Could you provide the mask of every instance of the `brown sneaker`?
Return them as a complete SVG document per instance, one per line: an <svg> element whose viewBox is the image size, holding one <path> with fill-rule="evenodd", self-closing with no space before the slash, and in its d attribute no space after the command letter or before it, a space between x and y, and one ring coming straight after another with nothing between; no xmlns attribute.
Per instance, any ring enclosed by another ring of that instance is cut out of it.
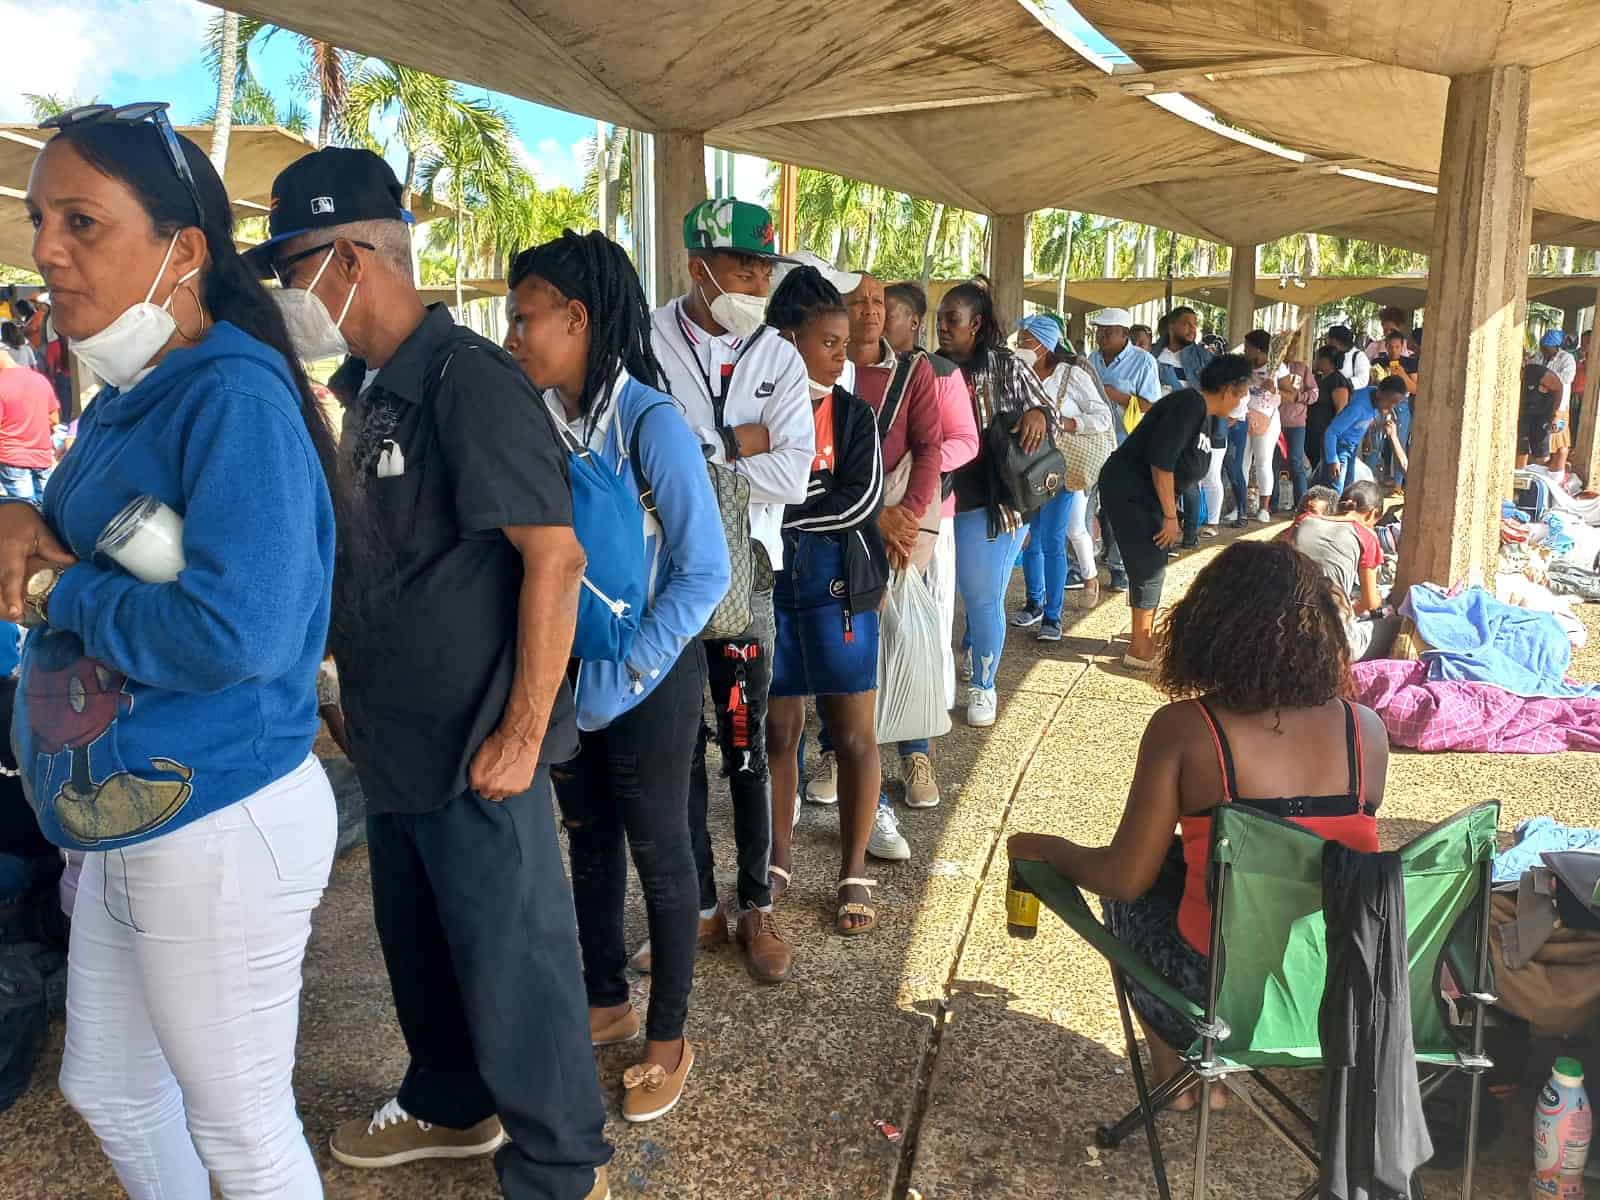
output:
<svg viewBox="0 0 1600 1200"><path fill-rule="evenodd" d="M625 1012L603 1024L595 1025L591 1010L591 1039L593 1047L604 1047L628 1042L638 1037L642 1027L641 1019L636 1011L629 1007Z"/></svg>
<svg viewBox="0 0 1600 1200"><path fill-rule="evenodd" d="M922 809L936 807L940 802L937 780L931 760L926 753L917 752L902 757L901 767L905 790L904 801L908 807Z"/></svg>
<svg viewBox="0 0 1600 1200"><path fill-rule="evenodd" d="M737 923L737 940L745 956L747 968L756 981L767 984L775 984L787 980L792 964L792 947L782 938L773 912L752 908L741 913Z"/></svg>
<svg viewBox="0 0 1600 1200"><path fill-rule="evenodd" d="M506 1139L499 1118L494 1115L468 1129L455 1129L419 1121L406 1112L395 1098L383 1106L369 1119L356 1118L339 1125L330 1142L333 1158L347 1166L364 1169L386 1168L424 1159L457 1159L487 1155L499 1148Z"/></svg>
<svg viewBox="0 0 1600 1200"><path fill-rule="evenodd" d="M713 917L699 919L697 949L703 952L728 943L729 939L727 916L724 906L719 903ZM650 943L647 939L629 961L629 967L642 974L651 972L652 959Z"/></svg>
<svg viewBox="0 0 1600 1200"><path fill-rule="evenodd" d="M681 1100L685 1083L695 1060L694 1048L684 1039L679 1066L670 1073L658 1065L637 1064L627 1069L623 1077L623 1114L625 1121L632 1123L648 1122L664 1116Z"/></svg>
<svg viewBox="0 0 1600 1200"><path fill-rule="evenodd" d="M608 1173L606 1167L598 1167L596 1171L594 1186L583 1200L611 1200L611 1194L608 1184Z"/></svg>

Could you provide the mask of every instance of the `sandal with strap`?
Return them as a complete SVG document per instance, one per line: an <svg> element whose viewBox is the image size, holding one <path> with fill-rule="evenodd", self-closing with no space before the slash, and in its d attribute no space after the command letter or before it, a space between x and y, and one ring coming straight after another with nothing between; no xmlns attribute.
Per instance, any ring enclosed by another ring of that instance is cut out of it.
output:
<svg viewBox="0 0 1600 1200"><path fill-rule="evenodd" d="M787 892L792 882L792 876L791 872L780 867L769 865L769 885L771 876L777 876L782 884L781 891L777 886L772 886L772 901L775 903L783 893Z"/></svg>
<svg viewBox="0 0 1600 1200"><path fill-rule="evenodd" d="M835 915L835 931L842 937L860 936L870 932L876 928L877 916L875 908L869 903L850 902L840 904ZM857 877L850 877L839 880L837 888L841 891L848 886L858 886L868 891L869 900L871 896L870 889L877 886L877 880ZM847 924L847 918L866 918L863 924Z"/></svg>

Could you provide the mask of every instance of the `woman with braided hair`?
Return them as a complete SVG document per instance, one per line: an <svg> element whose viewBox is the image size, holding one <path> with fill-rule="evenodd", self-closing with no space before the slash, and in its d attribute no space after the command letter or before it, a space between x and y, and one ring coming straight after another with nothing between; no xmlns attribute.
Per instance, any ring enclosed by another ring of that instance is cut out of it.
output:
<svg viewBox="0 0 1600 1200"><path fill-rule="evenodd" d="M1378 714L1347 701L1349 657L1342 615L1334 587L1311 560L1282 542L1238 542L1207 566L1165 620L1157 683L1172 702L1153 715L1143 737L1124 815L1110 846L1093 848L1044 834L1015 834L1007 846L1012 860L1044 861L1078 885L1101 895L1111 932L1143 956L1187 997L1204 1004L1210 920L1206 883L1212 809L1233 802L1281 817L1362 853L1378 851L1375 811L1383 799L1388 755L1388 737ZM1167 1079L1179 1069L1178 1051L1194 1036L1186 1021L1134 982L1129 997L1147 1033L1156 1080ZM1172 1104L1180 1111L1196 1104L1192 1091ZM1213 1107L1221 1107L1223 1092L1212 1091Z"/></svg>
<svg viewBox="0 0 1600 1200"><path fill-rule="evenodd" d="M648 309L633 266L621 248L598 232L582 235L571 232L516 256L510 267L506 348L538 389L569 444L583 446L626 480L640 498L651 574L646 607L625 662L573 661L580 734L580 754L552 772L566 828L593 1043L600 1046L638 1037L642 1024L629 1003L624 936L625 842L631 849L645 898L653 972L643 1060L624 1073L623 1116L632 1123L657 1119L677 1104L695 1058L684 1036L698 931L698 883L688 827L689 774L706 678L697 637L729 586L730 567L722 526L700 449L674 400L660 390L660 369L650 347Z"/></svg>

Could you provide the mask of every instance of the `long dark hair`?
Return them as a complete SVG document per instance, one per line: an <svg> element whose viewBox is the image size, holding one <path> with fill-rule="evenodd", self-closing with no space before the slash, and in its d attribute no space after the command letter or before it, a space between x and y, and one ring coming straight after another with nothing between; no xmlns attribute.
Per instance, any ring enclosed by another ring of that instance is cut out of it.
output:
<svg viewBox="0 0 1600 1200"><path fill-rule="evenodd" d="M198 225L205 237L210 263L204 278L203 301L213 320L226 321L280 353L298 394L301 413L333 501L336 520L342 525L350 509L348 494L339 477L336 446L326 418L293 347L280 311L254 273L246 267L233 242L234 224L230 201L222 181L206 155L192 142L180 135L178 139L202 201L204 224ZM154 126L107 121L74 125L57 134L56 140L68 142L81 157L102 174L128 186L163 239L195 224L194 201L169 158Z"/></svg>
<svg viewBox="0 0 1600 1200"><path fill-rule="evenodd" d="M584 388L579 400L579 412L589 418L598 398L608 397L621 369L648 386L661 389L663 372L652 350L650 313L636 270L624 250L598 230L582 235L566 228L558 238L515 254L508 270L508 286L514 289L530 277L542 279L567 299L581 302L589 313L590 331Z"/></svg>
<svg viewBox="0 0 1600 1200"><path fill-rule="evenodd" d="M992 293L981 284L969 282L958 285L946 293L945 300L958 302L980 319L972 356L960 366L969 383L976 389L986 379L1004 408L1019 411L1042 396L1036 380L1029 371L1011 369L1012 353L1005 344L1006 329L997 314Z"/></svg>

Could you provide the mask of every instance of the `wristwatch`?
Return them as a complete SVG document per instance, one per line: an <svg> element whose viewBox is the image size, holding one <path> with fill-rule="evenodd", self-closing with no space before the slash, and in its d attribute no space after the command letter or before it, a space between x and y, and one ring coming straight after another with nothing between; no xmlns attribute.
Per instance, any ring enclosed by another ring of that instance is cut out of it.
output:
<svg viewBox="0 0 1600 1200"><path fill-rule="evenodd" d="M64 568L53 566L38 569L26 579L23 590L24 610L22 623L29 628L48 624L48 607L49 599L64 573Z"/></svg>

